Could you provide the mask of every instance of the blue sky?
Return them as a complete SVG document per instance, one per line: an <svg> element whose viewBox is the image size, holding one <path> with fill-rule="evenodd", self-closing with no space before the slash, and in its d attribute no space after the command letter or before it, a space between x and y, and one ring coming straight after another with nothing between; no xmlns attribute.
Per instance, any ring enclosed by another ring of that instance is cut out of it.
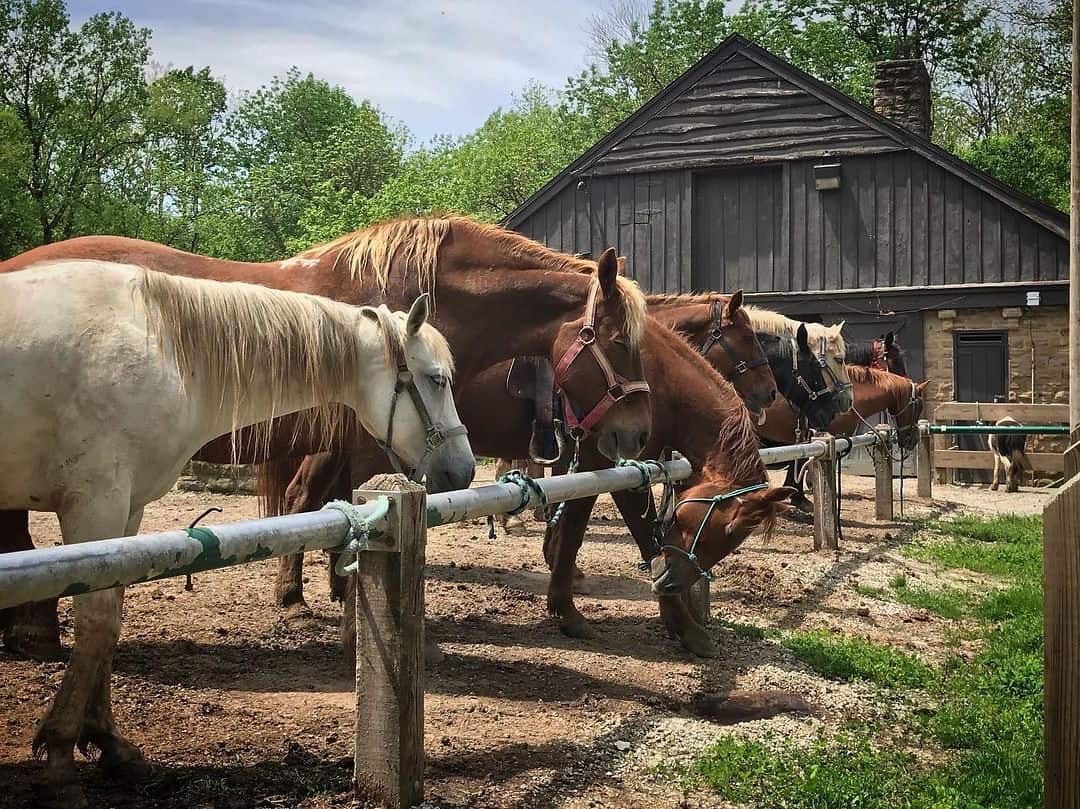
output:
<svg viewBox="0 0 1080 809"><path fill-rule="evenodd" d="M538 2L483 0L310 0L69 0L68 5L74 24L99 11L120 11L153 32L154 60L175 67L208 65L231 91L255 88L294 65L347 89L354 97L370 99L389 115L407 124L416 137L423 140L437 133L461 134L477 127L492 110L506 103L533 78L556 88L587 63L588 18L609 5L609 0L545 0Z"/></svg>

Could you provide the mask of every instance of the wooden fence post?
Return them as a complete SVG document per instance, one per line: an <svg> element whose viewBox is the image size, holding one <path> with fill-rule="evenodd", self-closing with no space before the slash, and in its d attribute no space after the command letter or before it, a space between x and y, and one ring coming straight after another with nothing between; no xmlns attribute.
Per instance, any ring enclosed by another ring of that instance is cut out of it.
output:
<svg viewBox="0 0 1080 809"><path fill-rule="evenodd" d="M1080 475L1071 479L1047 505L1044 511L1044 656L1045 672L1044 699L1044 808L1049 809L1080 809L1080 541Z"/></svg>
<svg viewBox="0 0 1080 809"><path fill-rule="evenodd" d="M838 524L836 512L837 502L835 438L828 434L816 434L812 440L826 444L827 448L824 454L815 459L812 471L812 489L814 501L814 550L836 550L838 546Z"/></svg>
<svg viewBox="0 0 1080 809"><path fill-rule="evenodd" d="M871 449L873 455L875 470L875 516L877 520L892 521L894 517L893 489L892 448L892 429L890 425L880 423L875 429L878 441Z"/></svg>
<svg viewBox="0 0 1080 809"><path fill-rule="evenodd" d="M426 495L424 487L398 475L377 475L354 493L354 502L362 502L379 495L391 499L389 542L358 553L356 585L356 712L354 767L354 791L363 799L376 801L393 809L404 809L422 802L424 765L424 572L426 539Z"/></svg>
<svg viewBox="0 0 1080 809"><path fill-rule="evenodd" d="M919 431L919 436L917 456L917 496L931 499L933 492L933 466L932 437L929 431L929 421L920 419L918 423Z"/></svg>

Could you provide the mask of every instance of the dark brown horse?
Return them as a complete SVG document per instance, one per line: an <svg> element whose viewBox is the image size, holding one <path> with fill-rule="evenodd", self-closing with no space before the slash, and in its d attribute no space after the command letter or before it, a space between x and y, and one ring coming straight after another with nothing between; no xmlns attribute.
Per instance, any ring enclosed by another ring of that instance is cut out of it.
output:
<svg viewBox="0 0 1080 809"><path fill-rule="evenodd" d="M644 299L635 284L619 277L614 251L608 250L597 263L554 252L521 235L459 217L399 220L361 230L282 262L259 264L224 261L185 253L153 243L116 237L86 237L37 248L0 264L0 273L61 259L94 258L139 264L158 271L225 281L239 281L321 295L356 304L384 303L402 309L421 291L432 293L436 310L433 320L447 338L456 357L458 386L489 365L520 355L543 355L555 363L580 342L588 301L595 295L595 343L615 373L626 380L643 379L637 348L645 323ZM648 396L633 393L614 404L597 427L598 442L611 457L636 457L645 443L651 419ZM39 655L55 655L59 648L55 625L55 603L48 603L41 609L24 608L0 617L8 647ZM219 461L262 462L326 449L297 434L287 418L272 440L268 456L251 456L221 440L206 448L199 458ZM571 398L587 410L605 398L610 387L598 362L583 352L564 381ZM25 512L0 514L0 552L31 548ZM365 446L351 460L356 480L390 469L381 451ZM432 489L459 488L470 481L428 481ZM340 435L334 444L349 452L353 441Z"/></svg>

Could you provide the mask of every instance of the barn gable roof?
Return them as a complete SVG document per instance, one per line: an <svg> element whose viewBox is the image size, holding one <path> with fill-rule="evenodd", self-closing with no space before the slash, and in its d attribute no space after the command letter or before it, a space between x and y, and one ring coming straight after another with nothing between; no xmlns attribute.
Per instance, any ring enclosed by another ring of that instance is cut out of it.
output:
<svg viewBox="0 0 1080 809"><path fill-rule="evenodd" d="M769 162L815 156L837 156L909 150L936 164L1061 237L1068 238L1068 216L999 181L924 138L901 127L737 34L729 37L569 165L506 218L505 224L513 229L577 178L597 174L634 173L646 162L650 170L658 170ZM785 127L770 126L770 117L782 108ZM711 99L707 115L699 115L698 107L706 97ZM801 107L794 117L801 122L791 127L793 104ZM729 127L726 121L738 119L738 127ZM776 82L767 88L762 79Z"/></svg>

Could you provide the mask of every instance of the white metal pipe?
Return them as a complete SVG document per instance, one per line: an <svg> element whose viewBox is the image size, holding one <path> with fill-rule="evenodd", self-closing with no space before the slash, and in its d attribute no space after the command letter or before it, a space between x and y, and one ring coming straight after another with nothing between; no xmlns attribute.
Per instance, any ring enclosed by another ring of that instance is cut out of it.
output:
<svg viewBox="0 0 1080 809"><path fill-rule="evenodd" d="M827 451L826 443L812 440L805 443L760 449L759 453L763 461L767 465L782 463L794 460L814 458L819 457ZM871 431L854 437L834 436L838 452L847 452L849 448L874 445L877 435Z"/></svg>
<svg viewBox="0 0 1080 809"><path fill-rule="evenodd" d="M0 609L28 602L187 574L310 550L334 548L343 545L349 526L346 517L339 511L325 510L189 529L0 554ZM385 518L370 529L376 539L387 525ZM357 507L362 514L376 510L374 503Z"/></svg>
<svg viewBox="0 0 1080 809"><path fill-rule="evenodd" d="M462 520L507 512L522 505L523 490L517 484L503 483L427 496L427 513L429 526L446 524ZM591 496L603 493L637 488L642 482L641 472L635 467L624 466L608 469L543 478L535 481L551 503ZM680 457L663 464L671 480L680 481L690 476L692 469L690 462ZM664 478L655 465L649 464L651 482L659 482ZM536 494L527 486L528 496L526 507L538 505Z"/></svg>

